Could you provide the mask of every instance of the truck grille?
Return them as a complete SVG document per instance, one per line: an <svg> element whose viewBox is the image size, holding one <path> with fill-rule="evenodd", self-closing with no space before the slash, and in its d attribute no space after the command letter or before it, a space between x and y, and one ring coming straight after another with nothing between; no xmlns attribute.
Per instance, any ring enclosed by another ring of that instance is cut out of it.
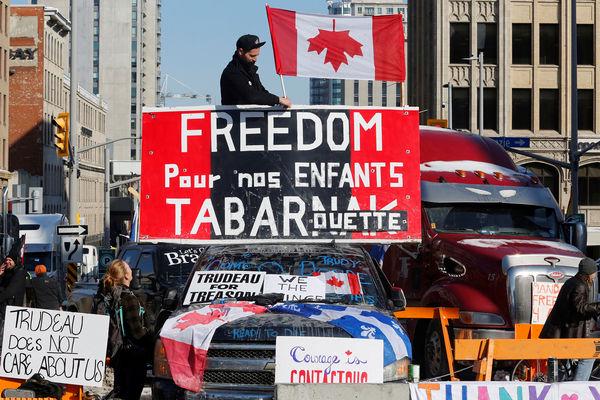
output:
<svg viewBox="0 0 600 400"><path fill-rule="evenodd" d="M236 349L218 348L216 349L209 349L208 354L208 358L224 358L247 359L275 359L275 350L261 349Z"/></svg>
<svg viewBox="0 0 600 400"><path fill-rule="evenodd" d="M244 344L220 343L213 343L208 351L208 357L207 368L204 375L204 380L207 384L228 386L233 385L239 385L254 386L252 385L270 386L274 385L274 369L264 369L269 364L273 367L275 360L275 345L264 343L257 344L249 343Z"/></svg>
<svg viewBox="0 0 600 400"><path fill-rule="evenodd" d="M204 376L204 382L212 384L229 384L252 385L274 385L274 371L240 371L218 370L206 370Z"/></svg>
<svg viewBox="0 0 600 400"><path fill-rule="evenodd" d="M534 276L536 282L547 282L551 283L555 281L544 274L537 274L533 275L525 274L517 274L514 279L514 289L511 304L513 323L531 323L532 293L532 284L534 281ZM590 292L590 301L595 301L598 292L597 287L597 283L592 285L592 289ZM557 283L565 283L571 276L566 275L557 281Z"/></svg>

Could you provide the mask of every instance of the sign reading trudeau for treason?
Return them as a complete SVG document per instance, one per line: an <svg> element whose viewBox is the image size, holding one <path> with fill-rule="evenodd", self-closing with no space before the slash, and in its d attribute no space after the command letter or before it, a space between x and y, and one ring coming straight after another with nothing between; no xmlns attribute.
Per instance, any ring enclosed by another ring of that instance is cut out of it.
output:
<svg viewBox="0 0 600 400"><path fill-rule="evenodd" d="M418 108L348 108L336 107L284 110L272 108L211 107L194 109L173 108L145 110L143 117L142 186L140 239L180 239L204 241L258 241L321 240L347 242L420 241L420 201Z"/></svg>

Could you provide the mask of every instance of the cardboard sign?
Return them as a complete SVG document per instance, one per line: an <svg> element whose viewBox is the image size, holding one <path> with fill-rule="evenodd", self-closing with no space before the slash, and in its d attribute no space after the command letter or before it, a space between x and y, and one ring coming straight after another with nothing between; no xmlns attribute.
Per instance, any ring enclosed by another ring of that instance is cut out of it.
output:
<svg viewBox="0 0 600 400"><path fill-rule="evenodd" d="M325 299L325 283L323 280L316 277L303 276L285 275L281 275L269 274L265 279L263 293L280 293L284 294L284 300L289 301L308 299L314 300Z"/></svg>
<svg viewBox="0 0 600 400"><path fill-rule="evenodd" d="M532 282L532 305L531 324L544 324L554 305L563 284L561 283L539 282Z"/></svg>
<svg viewBox="0 0 600 400"><path fill-rule="evenodd" d="M418 242L421 234L418 108L356 108L336 107L283 110L272 108L207 107L203 108L146 109L143 115L142 184L140 240L174 239L216 243L247 242L288 242L292 240L354 242Z"/></svg>
<svg viewBox="0 0 600 400"><path fill-rule="evenodd" d="M246 271L242 272L232 271L196 271L190 284L183 304L188 305L192 303L205 302L210 302L222 298L238 298L247 297L260 294L266 273L262 272Z"/></svg>
<svg viewBox="0 0 600 400"><path fill-rule="evenodd" d="M35 373L40 373L47 379L54 382L70 384L101 387L104 379L109 320L108 316L8 306L6 310L0 367L0 376L4 377L26 379Z"/></svg>
<svg viewBox="0 0 600 400"><path fill-rule="evenodd" d="M382 340L366 339L332 338L313 337L277 336L276 341L276 358L275 383L383 383L383 344Z"/></svg>

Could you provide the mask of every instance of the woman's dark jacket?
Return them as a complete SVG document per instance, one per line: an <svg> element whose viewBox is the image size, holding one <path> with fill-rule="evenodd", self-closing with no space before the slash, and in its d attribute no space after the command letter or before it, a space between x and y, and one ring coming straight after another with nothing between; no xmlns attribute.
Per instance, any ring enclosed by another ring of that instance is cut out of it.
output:
<svg viewBox="0 0 600 400"><path fill-rule="evenodd" d="M600 303L594 302L590 302L589 297L590 286L586 282L584 276L579 273L566 281L559 293L555 304L548 317L540 334L540 338L581 338L586 337L586 323L587 321L600 315Z"/></svg>

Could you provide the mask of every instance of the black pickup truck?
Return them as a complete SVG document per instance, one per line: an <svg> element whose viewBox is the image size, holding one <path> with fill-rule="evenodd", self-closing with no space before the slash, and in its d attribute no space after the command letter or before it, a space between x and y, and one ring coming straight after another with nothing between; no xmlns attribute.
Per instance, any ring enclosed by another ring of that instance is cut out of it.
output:
<svg viewBox="0 0 600 400"><path fill-rule="evenodd" d="M273 399L275 388L275 342L277 336L334 337L353 337L344 327L293 314L268 312L242 318L222 325L215 332L208 350L203 383L199 392L193 392L177 386L173 381L164 345L158 337L155 346L153 373L153 398L165 400L174 399ZM197 271L263 271L267 274L306 276L331 273L353 274L359 277L361 294L342 294L326 291L324 297L315 302L324 305L335 305L356 312L378 313L390 318L393 311L404 307L405 301L402 291L392 287L368 253L360 247L323 245L231 245L227 246L211 246L200 256L179 300L179 306L170 316L175 317L186 312L206 306L209 302L195 303L189 301L194 293L191 288L193 278ZM384 366L384 381L398 381L406 378L411 350L407 339L407 355ZM300 300L286 302L284 306L304 303ZM393 322L402 335L403 329ZM266 294L256 296L264 299Z"/></svg>
<svg viewBox="0 0 600 400"><path fill-rule="evenodd" d="M169 305L176 306L175 300L186 282L190 273L205 247L199 245L156 242L128 242L119 249L118 257L126 261L132 269L137 279L138 286L135 290L144 300L151 319L156 318L160 321L160 311L167 312ZM78 282L66 303L65 310L79 312L91 312L92 298L97 292L97 282ZM105 271L101 271L100 278Z"/></svg>

